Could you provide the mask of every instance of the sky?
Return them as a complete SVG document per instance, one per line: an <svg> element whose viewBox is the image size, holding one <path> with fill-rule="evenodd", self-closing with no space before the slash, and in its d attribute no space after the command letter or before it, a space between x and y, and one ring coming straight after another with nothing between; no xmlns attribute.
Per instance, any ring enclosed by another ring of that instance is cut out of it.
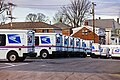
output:
<svg viewBox="0 0 120 80"><path fill-rule="evenodd" d="M17 22L23 22L25 21L25 17L30 13L42 13L49 17L50 21L52 21L53 17L58 10L60 10L60 6L61 7L65 5L69 5L71 1L72 0L5 0L6 3L11 2L17 5L13 10L13 12L12 12L14 17L16 17L16 19L12 21ZM98 19L96 18L101 17L101 19L114 19L116 20L119 16L120 18L120 0L90 0L88 1L95 2L96 6L95 7L95 18Z"/></svg>

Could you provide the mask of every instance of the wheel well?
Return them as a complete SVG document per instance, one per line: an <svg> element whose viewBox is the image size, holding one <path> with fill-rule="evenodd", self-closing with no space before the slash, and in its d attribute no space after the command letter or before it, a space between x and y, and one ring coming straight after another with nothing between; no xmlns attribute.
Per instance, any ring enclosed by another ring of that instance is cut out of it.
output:
<svg viewBox="0 0 120 80"><path fill-rule="evenodd" d="M8 57L8 55L12 52L14 52L17 56L18 54L16 51L12 50L8 52L7 55L7 59Z"/></svg>
<svg viewBox="0 0 120 80"><path fill-rule="evenodd" d="M43 48L40 52L40 56L42 52L47 52L48 54L48 50L44 49Z"/></svg>

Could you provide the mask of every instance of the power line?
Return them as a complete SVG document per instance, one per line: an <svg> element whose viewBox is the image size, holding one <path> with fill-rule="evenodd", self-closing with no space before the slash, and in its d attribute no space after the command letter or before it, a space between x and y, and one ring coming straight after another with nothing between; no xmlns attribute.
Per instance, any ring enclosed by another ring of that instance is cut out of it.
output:
<svg viewBox="0 0 120 80"><path fill-rule="evenodd" d="M95 3L106 4L120 4L120 2L93 2Z"/></svg>
<svg viewBox="0 0 120 80"><path fill-rule="evenodd" d="M45 5L41 4L37 5L39 4L35 5L23 4L16 4L19 6L68 6L66 5L56 5L50 4L52 5L44 4Z"/></svg>

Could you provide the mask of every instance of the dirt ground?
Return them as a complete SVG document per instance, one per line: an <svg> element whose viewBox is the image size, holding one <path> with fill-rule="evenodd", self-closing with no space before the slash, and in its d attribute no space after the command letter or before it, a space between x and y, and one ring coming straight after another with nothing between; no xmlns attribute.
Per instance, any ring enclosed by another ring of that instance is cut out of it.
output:
<svg viewBox="0 0 120 80"><path fill-rule="evenodd" d="M31 71L11 71L1 70L0 73L0 80L120 80L120 75L118 74L106 74L102 73L104 74L98 73L82 73L78 72L80 73L74 72L39 72L33 71L35 72Z"/></svg>

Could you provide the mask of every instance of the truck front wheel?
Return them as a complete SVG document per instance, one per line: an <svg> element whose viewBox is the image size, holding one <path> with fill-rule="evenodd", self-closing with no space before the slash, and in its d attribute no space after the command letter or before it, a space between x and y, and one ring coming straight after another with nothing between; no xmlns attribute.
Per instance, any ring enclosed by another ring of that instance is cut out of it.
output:
<svg viewBox="0 0 120 80"><path fill-rule="evenodd" d="M46 59L50 56L49 55L47 51L41 51L41 55L40 53L42 59Z"/></svg>
<svg viewBox="0 0 120 80"><path fill-rule="evenodd" d="M9 52L7 56L8 61L13 62L18 60L18 56L16 52Z"/></svg>

